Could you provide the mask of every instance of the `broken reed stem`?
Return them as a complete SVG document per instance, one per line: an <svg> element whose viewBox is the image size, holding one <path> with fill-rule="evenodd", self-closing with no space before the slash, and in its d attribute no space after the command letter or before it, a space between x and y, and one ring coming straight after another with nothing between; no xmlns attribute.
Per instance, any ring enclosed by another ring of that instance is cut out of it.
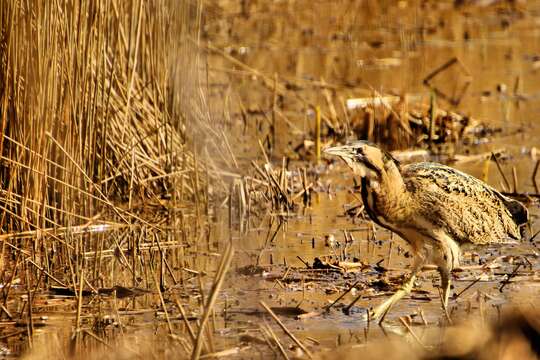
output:
<svg viewBox="0 0 540 360"><path fill-rule="evenodd" d="M174 296L175 303L183 319L185 325L188 331L188 333L192 342L192 345L195 346L196 340L195 334L191 325L187 318L187 316L183 307L179 301L175 293Z"/></svg>
<svg viewBox="0 0 540 360"><path fill-rule="evenodd" d="M308 357L308 358L313 359L313 355L311 353L302 342L299 341L287 328L265 302L261 300L260 302L259 302L264 309L268 312L275 321L281 328L291 339L295 344L299 346L302 350Z"/></svg>
<svg viewBox="0 0 540 360"><path fill-rule="evenodd" d="M491 154L491 158L495 161L497 167L502 177L504 182L505 188L504 190L507 191L506 189L508 189L508 192L511 188L510 185L504 173L496 155L492 152Z"/></svg>
<svg viewBox="0 0 540 360"><path fill-rule="evenodd" d="M484 160L484 162L482 170L482 181L486 183L490 182L489 181L489 168L490 162L489 158L488 158Z"/></svg>
<svg viewBox="0 0 540 360"><path fill-rule="evenodd" d="M389 243L389 246L387 260L387 268L391 267L390 266L392 254L392 247L394 240L394 234L392 231Z"/></svg>
<svg viewBox="0 0 540 360"><path fill-rule="evenodd" d="M473 281L469 284L462 290L457 294L453 297L454 300L458 298L460 296L466 291L476 284L476 283L480 281L481 277L479 277Z"/></svg>
<svg viewBox="0 0 540 360"><path fill-rule="evenodd" d="M28 318L26 326L27 326L28 342L29 347L32 348L34 330L33 317L33 311L32 306L33 300L33 296L30 284L30 278L28 266L29 265L25 264L25 278L27 294L27 314Z"/></svg>
<svg viewBox="0 0 540 360"><path fill-rule="evenodd" d="M439 296L441 303L442 308L446 318L447 319L449 324L452 325L453 322L452 321L450 317L450 315L448 311L447 305L446 303L445 305L443 292L439 286L438 290Z"/></svg>
<svg viewBox="0 0 540 360"><path fill-rule="evenodd" d="M423 343L404 318L405 317L399 317L400 322L404 325L414 339L422 348L427 349L426 345L424 344Z"/></svg>
<svg viewBox="0 0 540 360"><path fill-rule="evenodd" d="M167 322L169 333L170 335L174 334L173 328L170 319L163 296L158 278L155 272L151 266L150 270L152 273L155 285L160 301L162 307L164 312L165 317Z"/></svg>
<svg viewBox="0 0 540 360"><path fill-rule="evenodd" d="M265 323L265 328L264 328L270 335L274 341L284 359L288 360L289 358L285 350L279 340L279 339L271 327L271 326Z"/></svg>
<svg viewBox="0 0 540 360"><path fill-rule="evenodd" d="M430 97L429 119L428 140L428 145L430 150L432 150L433 146L434 126L436 110L435 109L435 92L431 90Z"/></svg>
<svg viewBox="0 0 540 360"><path fill-rule="evenodd" d="M318 104L315 108L315 140L316 161L317 165L320 161L321 155L321 112L320 107Z"/></svg>
<svg viewBox="0 0 540 360"><path fill-rule="evenodd" d="M537 174L540 167L540 158L536 163L532 176L532 180L535 190L536 194L540 194L540 190L536 179Z"/></svg>
<svg viewBox="0 0 540 360"><path fill-rule="evenodd" d="M343 312L347 315L349 314L350 310L363 296L363 294L359 294L352 302L343 309Z"/></svg>
<svg viewBox="0 0 540 360"><path fill-rule="evenodd" d="M114 349L114 347L112 346L103 339L101 338L91 331L87 329L84 329L83 332L93 338L97 341L106 346L106 347L110 349Z"/></svg>
<svg viewBox="0 0 540 360"><path fill-rule="evenodd" d="M538 230L529 240L529 242L533 242L536 237L540 234L540 230Z"/></svg>
<svg viewBox="0 0 540 360"><path fill-rule="evenodd" d="M509 284L511 279L516 276L516 275L522 264L517 264L517 265L511 274L509 274L507 279L502 281L502 283L500 287L499 288L499 292L501 292L502 293L505 286Z"/></svg>
<svg viewBox="0 0 540 360"><path fill-rule="evenodd" d="M258 143L265 160L266 165L267 164L270 164L270 161L268 156L264 148L263 144L260 139L258 139Z"/></svg>
<svg viewBox="0 0 540 360"><path fill-rule="evenodd" d="M329 311L335 304L347 294L360 282L358 281L357 281L353 284L343 293L335 300L325 308L325 311Z"/></svg>
<svg viewBox="0 0 540 360"><path fill-rule="evenodd" d="M84 266L81 267L81 268L79 289L77 301L77 305L76 326L76 333L77 341L79 340L81 327L81 319L82 309L83 297L84 279L85 275Z"/></svg>
<svg viewBox="0 0 540 360"><path fill-rule="evenodd" d="M513 183L513 191L514 193L518 193L518 180L516 168L515 166L512 167Z"/></svg>
<svg viewBox="0 0 540 360"><path fill-rule="evenodd" d="M13 316L12 315L9 311L4 305L0 303L0 310L1 310L5 313L9 320L13 320Z"/></svg>
<svg viewBox="0 0 540 360"><path fill-rule="evenodd" d="M68 286L64 283L59 280L52 275L50 274L43 268L38 265L30 259L27 259L27 261L33 265L40 271L43 273L52 280L59 284L61 286L67 288Z"/></svg>
<svg viewBox="0 0 540 360"><path fill-rule="evenodd" d="M134 188L135 170L135 152L134 139L132 139L132 146L131 167L129 191L128 208L131 212L132 209L133 199ZM128 101L127 101L129 104L129 97L128 95Z"/></svg>
<svg viewBox="0 0 540 360"><path fill-rule="evenodd" d="M427 327L428 323L425 317L423 310L420 307L418 310L418 313L420 316L425 327L426 325Z"/></svg>
<svg viewBox="0 0 540 360"><path fill-rule="evenodd" d="M273 83L273 90L272 111L271 133L272 143L272 151L273 153L276 147L276 113L277 107L278 91L277 86L278 88L278 74L274 72Z"/></svg>
<svg viewBox="0 0 540 360"><path fill-rule="evenodd" d="M193 360L199 359L201 354L203 342L203 333L209 319L218 296L222 286L233 256L234 252L232 243L228 243L227 247L223 255L216 274L210 295L207 300L204 313L200 323L193 352L191 358Z"/></svg>

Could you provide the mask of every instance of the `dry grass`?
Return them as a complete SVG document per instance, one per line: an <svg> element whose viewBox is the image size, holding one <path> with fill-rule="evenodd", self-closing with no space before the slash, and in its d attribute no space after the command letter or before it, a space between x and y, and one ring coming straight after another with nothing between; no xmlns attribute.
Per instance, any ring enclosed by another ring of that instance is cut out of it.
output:
<svg viewBox="0 0 540 360"><path fill-rule="evenodd" d="M182 202L194 202L206 186L203 166L186 147L188 128L195 128L206 120L201 112L197 97L190 103L183 98L187 91L196 92L198 85L193 78L197 57L191 40L194 31L188 28L190 17L197 12L196 6L167 2L158 6L138 1L85 2L58 6L46 1L36 1L29 3L12 2L1 9L2 29L2 152L3 215L1 225L4 232L16 232L66 224L75 225L85 223L101 211L112 208L112 199L127 202L131 210L138 199L152 199L158 201L165 195ZM114 209L126 222L130 216L125 212Z"/></svg>
<svg viewBox="0 0 540 360"><path fill-rule="evenodd" d="M181 306L196 320L204 307L206 279L199 270L214 271L223 279L229 263L217 269L212 258L220 255L201 239L209 238L205 218L210 212L211 197L224 189L215 164L206 154L221 152L224 144L212 126L200 71L202 59L197 44L203 5L199 2L154 2L117 0L66 2L35 1L8 1L0 7L0 183L0 279L1 289L0 334L13 353L18 354L43 340L37 329L49 323L44 314L53 318L60 315L73 319L73 327L54 342L53 353L65 351L64 357L79 355L96 346L109 346L125 334L128 325L138 321L134 315L154 308L165 316L156 323L156 330L162 325L188 356L194 348L184 317L177 314ZM213 349L209 330L201 329L195 354ZM119 291L127 289L131 300L119 302ZM134 297L141 288L154 292L138 300ZM215 299L219 286L205 295ZM69 296L62 300L53 286ZM25 324L21 332L16 325ZM226 154L223 161L232 161Z"/></svg>

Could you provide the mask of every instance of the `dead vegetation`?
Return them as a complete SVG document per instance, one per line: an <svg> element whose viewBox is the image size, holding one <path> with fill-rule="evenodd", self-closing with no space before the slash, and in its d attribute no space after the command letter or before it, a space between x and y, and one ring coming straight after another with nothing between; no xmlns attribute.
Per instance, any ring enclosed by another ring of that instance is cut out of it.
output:
<svg viewBox="0 0 540 360"><path fill-rule="evenodd" d="M81 356L96 346L112 347L135 324L141 325L144 314L156 314L158 333L161 325L186 356L215 351L208 322L233 253L230 247L221 255L224 247L199 240L208 238L207 218L213 215L212 205L226 190L214 165L222 160L209 158L207 154L223 148L224 144L217 135L206 131L211 127L198 68L201 60L196 39L201 11L200 3L164 2L159 5L140 1L82 2L10 1L0 6L0 112L1 116L0 213L0 283L1 289L0 334L6 355L19 355L30 349L63 318L62 335L54 338L54 354L58 351L65 357ZM189 323L187 316L201 321L196 327ZM204 144L195 142L202 132L206 134Z"/></svg>

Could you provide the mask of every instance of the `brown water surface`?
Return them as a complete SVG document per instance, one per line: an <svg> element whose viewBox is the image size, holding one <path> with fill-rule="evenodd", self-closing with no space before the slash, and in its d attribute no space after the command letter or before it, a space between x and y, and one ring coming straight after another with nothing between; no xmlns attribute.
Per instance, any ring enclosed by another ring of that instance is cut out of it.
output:
<svg viewBox="0 0 540 360"><path fill-rule="evenodd" d="M535 147L540 148L540 126L536 120L540 112L540 22L538 2L455 8L451 2L410 2L314 1L248 2L241 9L226 1L221 4L219 16L208 15L205 38L266 77L298 83L297 93L311 104L321 104L323 112L330 112L320 82L326 83L336 104L344 99L382 94L415 95L425 104L429 103L430 90L421 83L428 74L455 56L461 63L434 80L437 88L447 94L459 94L466 86L466 90L457 107L438 97L438 106L472 116L502 131L484 142L471 146L459 146L455 152L462 154L483 153L505 148L510 157L501 163L508 181L512 183L512 167L516 168L517 192L534 192L531 175L537 158ZM331 165L319 179L319 190L330 187L330 191L316 194L311 206L287 217L267 216L246 232L233 237L239 251L236 267L256 264L283 274L288 267L301 268L316 258L336 252L325 244L325 237L331 234L343 245L345 230L354 235L354 241L348 250L349 256L371 265L380 261L394 275L405 273L411 259L404 257L408 246L396 236L392 242L388 230L376 228L376 242L368 241L373 235L370 223L359 219L354 222L344 215L344 206L360 204L349 191L352 186L351 175L343 165ZM503 262L501 268L491 271L450 305L451 316L458 318L485 312L492 317L500 307L528 306L540 296L538 248L529 243L490 247L465 250L464 264L473 265L479 260L490 261L501 255L524 255L532 263L524 278L499 290L503 278L514 269L514 265ZM332 284L305 280L304 285L291 283L283 288L261 275L233 277L226 294L239 300L230 310L230 318L248 322L255 330L259 321L249 310L261 309L257 302L261 299L275 307L296 306L306 310L319 310L333 300L355 281L369 275L347 272L334 280L339 286L337 293L325 294ZM249 110L272 108L272 92L253 72L235 67L224 57L211 52L208 59L210 78L223 85L210 88L215 102L225 98L232 110L233 122L239 102ZM376 306L384 298L360 299L351 315L342 314L340 306L335 306L331 313L304 320L282 317L289 328L305 337L310 336L328 346L346 342L361 342L374 334L365 334L365 309ZM282 97L280 108L289 121L277 122L277 141L273 158L279 167L286 149L312 136L313 116L306 105L292 98ZM446 322L437 295L438 274L425 271L416 287L430 292L429 301L404 298L390 314L390 323L396 323L398 317L422 310L430 325ZM481 270L457 274L452 292L457 294L481 274ZM250 141L238 141L234 146L248 149L240 159L260 161L262 157L257 145ZM484 161L454 163L457 168L482 179ZM490 164L488 183L500 190L503 180L495 164ZM537 203L529 203L533 234L540 228L536 224L540 214ZM348 304L356 297L349 293L339 303ZM489 294L485 305L480 305L478 294ZM369 331L380 337L381 331L372 327ZM337 104L338 116L345 116Z"/></svg>

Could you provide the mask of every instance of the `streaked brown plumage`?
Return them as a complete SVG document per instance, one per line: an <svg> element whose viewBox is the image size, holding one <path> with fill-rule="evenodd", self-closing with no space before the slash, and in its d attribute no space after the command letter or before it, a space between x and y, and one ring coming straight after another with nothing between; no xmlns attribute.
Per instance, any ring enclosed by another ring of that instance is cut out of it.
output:
<svg viewBox="0 0 540 360"><path fill-rule="evenodd" d="M365 141L357 141L344 146L334 147L324 151L329 154L340 156L361 179L363 203L370 218L378 224L398 234L411 245L415 257L412 267L411 275L400 290L376 309L373 315L381 321L392 306L412 289L417 272L428 262L437 265L440 273L443 292L443 305L447 305L450 285L450 272L459 265L460 246L467 243L482 244L502 242L508 239L520 239L520 226L528 222L528 210L519 202L507 197L478 179L445 165L434 163L416 163L401 167L398 161L388 153Z"/></svg>
<svg viewBox="0 0 540 360"><path fill-rule="evenodd" d="M403 167L401 172L407 191L415 200L412 205L421 217L432 220L434 226L442 228L456 241L461 244L469 242L476 244L484 244L503 241L508 238L517 240L521 237L518 225L527 222L527 211L522 204L503 195L478 179L445 165L434 163L415 163Z"/></svg>

